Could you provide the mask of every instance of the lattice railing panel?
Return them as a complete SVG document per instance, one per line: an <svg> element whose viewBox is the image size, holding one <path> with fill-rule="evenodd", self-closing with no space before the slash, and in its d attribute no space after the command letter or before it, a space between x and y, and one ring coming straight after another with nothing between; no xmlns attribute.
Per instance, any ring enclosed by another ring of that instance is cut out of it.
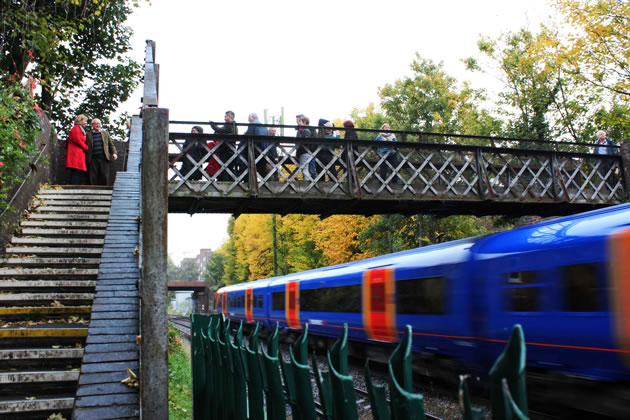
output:
<svg viewBox="0 0 630 420"><path fill-rule="evenodd" d="M508 202L543 202L612 203L622 201L625 194L619 156L610 156L469 146L365 141L348 141L322 138L300 139L279 137L220 136L171 133L170 150L169 190L171 194L187 191L193 196L215 195L224 196L257 196L380 199L439 200L492 200Z"/></svg>

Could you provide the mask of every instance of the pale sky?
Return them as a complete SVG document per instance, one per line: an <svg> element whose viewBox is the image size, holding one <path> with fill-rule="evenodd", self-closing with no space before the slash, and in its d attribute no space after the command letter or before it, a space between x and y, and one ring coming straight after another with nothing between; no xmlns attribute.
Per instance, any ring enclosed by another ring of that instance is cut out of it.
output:
<svg viewBox="0 0 630 420"><path fill-rule="evenodd" d="M168 108L171 120L202 121L221 121L226 110L234 110L237 122L246 122L249 112L257 112L262 122L264 111L279 116L283 106L286 124L295 124L295 114L302 113L314 120L348 118L353 108L364 108L371 102L378 102L378 88L410 74L409 66L417 51L422 57L445 63L446 72L460 80L470 80L476 88L493 86L492 78L466 73L460 59L477 54L476 42L481 34L493 37L525 27L535 31L551 12L546 0L431 1L395 0L388 1L354 0L305 2L301 1L260 1L153 0L134 10L127 24L134 29L132 58L143 63L145 39L156 40L156 62L160 64L160 107ZM177 264L183 257L195 257L201 248L217 249L227 238L227 215L182 215L170 214L169 218L168 253ZM133 115L139 111L141 93L140 89L122 108ZM172 126L171 131L190 131L190 126Z"/></svg>

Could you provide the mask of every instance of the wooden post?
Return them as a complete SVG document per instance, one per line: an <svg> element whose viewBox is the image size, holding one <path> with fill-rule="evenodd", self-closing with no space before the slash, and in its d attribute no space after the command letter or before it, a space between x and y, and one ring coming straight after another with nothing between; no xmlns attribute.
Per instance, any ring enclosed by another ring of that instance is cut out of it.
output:
<svg viewBox="0 0 630 420"><path fill-rule="evenodd" d="M167 176L168 162L168 128L169 116L168 109L156 108L144 108L143 113L142 178L142 275L140 287L141 295L141 328L142 334L141 357L141 401L142 419L168 420L168 415L167 297L167 234L168 188Z"/></svg>

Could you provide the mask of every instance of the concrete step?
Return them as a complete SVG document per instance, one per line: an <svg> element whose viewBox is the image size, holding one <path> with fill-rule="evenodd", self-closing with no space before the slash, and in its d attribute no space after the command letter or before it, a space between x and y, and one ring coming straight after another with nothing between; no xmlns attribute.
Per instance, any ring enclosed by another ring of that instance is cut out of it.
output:
<svg viewBox="0 0 630 420"><path fill-rule="evenodd" d="M54 188L41 188L39 192L41 194L70 194L68 195L76 194L99 195L112 195L112 187L95 188L89 187L67 188L70 186L65 186L61 188L52 187Z"/></svg>
<svg viewBox="0 0 630 420"><path fill-rule="evenodd" d="M84 348L54 348L44 349L30 348L28 349L0 349L0 360L20 360L43 359L73 359L82 358L84 352Z"/></svg>
<svg viewBox="0 0 630 420"><path fill-rule="evenodd" d="M11 244L22 245L91 245L98 245L102 246L104 243L104 239L71 238L56 238L34 237L18 237L14 236L11 240Z"/></svg>
<svg viewBox="0 0 630 420"><path fill-rule="evenodd" d="M0 413L7 415L12 414L19 416L23 413L42 412L42 413L47 412L41 417L46 419L49 412L64 412L72 409L74 404L74 397L42 398L31 400L26 400L22 397L21 399L7 400L0 399Z"/></svg>
<svg viewBox="0 0 630 420"><path fill-rule="evenodd" d="M35 198L39 200L61 200L98 201L106 201L111 202L112 196L111 194L107 195L81 194L57 194L51 193L45 192L47 193L35 195Z"/></svg>
<svg viewBox="0 0 630 420"><path fill-rule="evenodd" d="M66 265L76 267L82 267L87 265L94 266L99 266L101 259L99 258L83 258L79 257L75 258L48 258L26 257L10 257L8 258L0 258L0 265L21 267L38 266L45 266L47 267L57 265Z"/></svg>
<svg viewBox="0 0 630 420"><path fill-rule="evenodd" d="M32 203L32 208L38 208L48 206L71 207L104 207L111 208L111 201L95 200L66 200L54 199L52 200L34 200Z"/></svg>
<svg viewBox="0 0 630 420"><path fill-rule="evenodd" d="M93 293L5 293L0 295L0 305L11 305L22 302L27 303L45 303L57 301L63 304L66 301L70 302L83 301L91 301L95 298Z"/></svg>
<svg viewBox="0 0 630 420"><path fill-rule="evenodd" d="M110 206L105 207L79 207L69 206L71 207L63 206L47 206L41 206L36 209L39 212L52 212L75 213L109 213L110 209Z"/></svg>
<svg viewBox="0 0 630 420"><path fill-rule="evenodd" d="M0 280L0 291L12 291L16 289L27 289L36 290L39 288L57 288L61 289L78 288L88 289L96 287L96 280Z"/></svg>
<svg viewBox="0 0 630 420"><path fill-rule="evenodd" d="M100 229L52 229L30 228L22 228L21 233L23 235L29 235L52 236L97 236L104 237L107 231Z"/></svg>
<svg viewBox="0 0 630 420"><path fill-rule="evenodd" d="M0 268L0 277L22 277L26 276L31 277L56 277L63 276L67 277L72 276L92 276L96 277L98 274L98 269L66 268Z"/></svg>
<svg viewBox="0 0 630 420"><path fill-rule="evenodd" d="M28 383L45 382L78 381L80 371L41 371L39 372L0 372L0 384Z"/></svg>
<svg viewBox="0 0 630 420"><path fill-rule="evenodd" d="M73 228L90 229L94 228L99 229L103 229L107 228L107 222L103 222L79 221L73 221L69 220L63 221L54 221L44 220L40 221L36 220L25 220L20 223L23 228L67 228L65 229Z"/></svg>
<svg viewBox="0 0 630 420"><path fill-rule="evenodd" d="M62 338L79 337L83 338L87 337L88 331L87 325L83 326L77 326L73 324L68 324L62 328L0 328L0 338L54 338L58 339Z"/></svg>
<svg viewBox="0 0 630 420"><path fill-rule="evenodd" d="M106 221L110 218L108 214L75 214L41 213L36 212L32 213L27 213L26 216L28 219L43 220L71 220L75 221L79 220L92 221Z"/></svg>
<svg viewBox="0 0 630 420"><path fill-rule="evenodd" d="M0 315L4 319L8 319L14 317L24 316L30 318L34 318L44 316L56 317L68 315L89 315L91 312L91 306L85 305L80 306L39 306L35 307L31 306L7 307L0 307Z"/></svg>
<svg viewBox="0 0 630 420"><path fill-rule="evenodd" d="M102 247L96 247L92 248L84 247L7 247L4 251L8 254L42 255L70 255L72 256L86 254L96 254L100 255L102 252Z"/></svg>

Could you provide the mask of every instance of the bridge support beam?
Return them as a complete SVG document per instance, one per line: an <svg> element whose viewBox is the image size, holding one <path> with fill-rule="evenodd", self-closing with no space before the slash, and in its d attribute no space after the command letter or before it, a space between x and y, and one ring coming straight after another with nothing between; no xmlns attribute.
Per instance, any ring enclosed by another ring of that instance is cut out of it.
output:
<svg viewBox="0 0 630 420"><path fill-rule="evenodd" d="M168 128L169 116L168 109L158 108L144 108L143 113L142 180L142 245L141 316L141 332L142 336L141 355L141 395L142 419L168 419L168 395L167 290L167 229L168 195L167 177L168 161Z"/></svg>

